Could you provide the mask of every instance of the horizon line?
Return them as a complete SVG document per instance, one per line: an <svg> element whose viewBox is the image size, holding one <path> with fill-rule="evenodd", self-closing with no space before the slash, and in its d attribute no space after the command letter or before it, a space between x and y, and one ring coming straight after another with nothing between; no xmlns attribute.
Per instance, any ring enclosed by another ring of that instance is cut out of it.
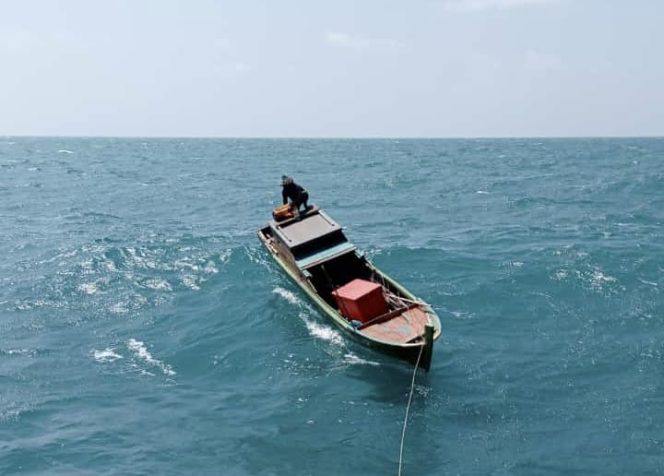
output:
<svg viewBox="0 0 664 476"><path fill-rule="evenodd" d="M663 139L664 135L581 135L539 136L535 135L513 136L498 135L494 136L207 136L201 135L181 136L175 135L171 136L161 135L47 135L22 134L0 134L3 139L15 138L56 139L60 138L67 139L171 139L198 140L202 139L213 140L500 140L523 139L539 139L543 140L560 139Z"/></svg>

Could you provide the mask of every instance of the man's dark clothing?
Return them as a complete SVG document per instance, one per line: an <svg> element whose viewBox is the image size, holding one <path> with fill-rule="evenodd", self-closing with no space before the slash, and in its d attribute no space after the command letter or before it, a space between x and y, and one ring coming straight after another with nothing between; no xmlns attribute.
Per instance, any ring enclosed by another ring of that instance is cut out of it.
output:
<svg viewBox="0 0 664 476"><path fill-rule="evenodd" d="M307 191L302 187L293 182L283 185L282 192L283 203L285 204L288 203L288 199L290 199L293 205L297 210L303 204L306 210L308 207L307 202L309 197Z"/></svg>

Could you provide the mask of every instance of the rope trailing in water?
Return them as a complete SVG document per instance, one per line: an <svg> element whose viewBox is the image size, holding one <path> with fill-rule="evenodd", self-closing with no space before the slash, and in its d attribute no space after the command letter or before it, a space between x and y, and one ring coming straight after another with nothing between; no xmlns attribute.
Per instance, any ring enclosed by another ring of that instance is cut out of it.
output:
<svg viewBox="0 0 664 476"><path fill-rule="evenodd" d="M419 354L417 359L413 373L410 391L403 427L402 434L400 450L399 461L399 466L398 475L401 476L403 451L404 443L409 411L411 405L415 382L416 375L419 365L420 360L425 344L423 344L420 348Z"/></svg>

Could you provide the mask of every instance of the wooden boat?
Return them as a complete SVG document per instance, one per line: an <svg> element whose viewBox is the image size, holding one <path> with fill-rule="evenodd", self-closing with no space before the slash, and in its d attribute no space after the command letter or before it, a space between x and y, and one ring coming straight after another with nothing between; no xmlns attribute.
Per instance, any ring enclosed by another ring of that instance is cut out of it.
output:
<svg viewBox="0 0 664 476"><path fill-rule="evenodd" d="M297 218L287 219L279 222L272 220L258 231L258 237L275 260L332 322L359 341L380 351L408 361L426 370L430 368L433 352L433 343L441 334L440 320L431 307L377 268L345 237L342 227L316 206ZM340 290L352 285L359 281L369 287L379 285L386 306L381 314L362 321L349 317L351 313L339 298Z"/></svg>

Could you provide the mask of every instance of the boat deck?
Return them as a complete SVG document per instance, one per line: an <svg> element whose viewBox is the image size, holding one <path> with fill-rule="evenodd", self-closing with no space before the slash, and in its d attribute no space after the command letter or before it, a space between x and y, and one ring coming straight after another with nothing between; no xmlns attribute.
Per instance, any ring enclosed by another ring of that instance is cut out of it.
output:
<svg viewBox="0 0 664 476"><path fill-rule="evenodd" d="M428 323L428 314L418 307L414 307L388 320L372 324L360 330L361 333L375 339L391 342L406 343L410 342L424 334L425 325Z"/></svg>

